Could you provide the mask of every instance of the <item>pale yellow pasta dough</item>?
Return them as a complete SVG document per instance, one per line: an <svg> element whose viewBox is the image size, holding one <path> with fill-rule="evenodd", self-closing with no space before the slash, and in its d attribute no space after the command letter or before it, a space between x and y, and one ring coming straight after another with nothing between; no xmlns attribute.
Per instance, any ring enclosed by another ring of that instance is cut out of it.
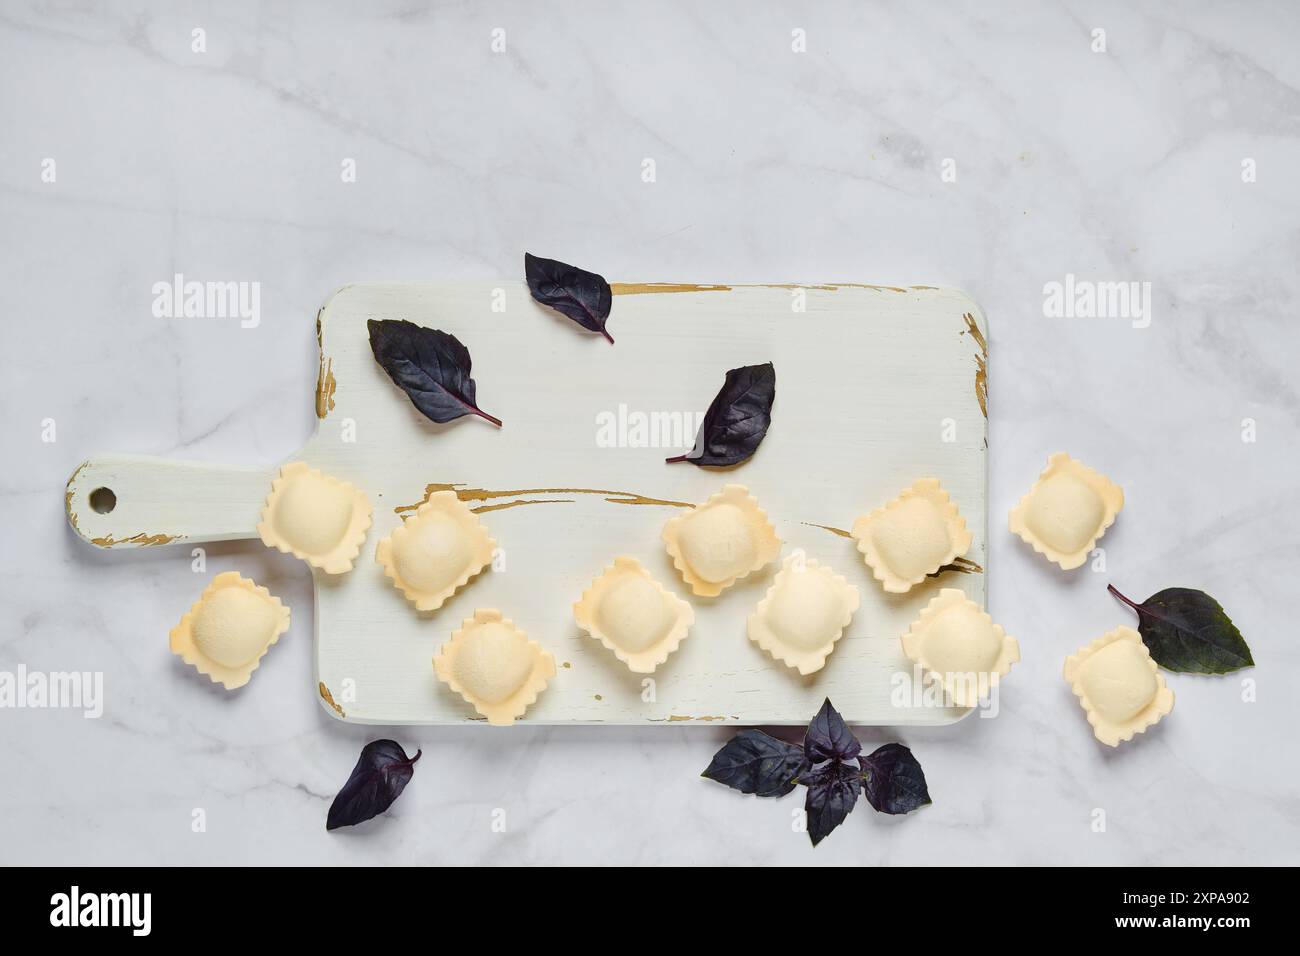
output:
<svg viewBox="0 0 1300 956"><path fill-rule="evenodd" d="M372 519L372 508L366 496L352 485L311 468L303 461L283 465L266 502L256 531L266 545L299 558L329 574L340 574L351 570Z"/></svg>
<svg viewBox="0 0 1300 956"><path fill-rule="evenodd" d="M681 644L694 620L694 612L689 604L670 592L651 576L633 557L620 556L596 578L573 608L575 619L580 627L598 640L634 673L653 673Z"/></svg>
<svg viewBox="0 0 1300 956"><path fill-rule="evenodd" d="M1113 747L1154 725L1172 710L1175 695L1166 685L1137 630L1121 626L1107 633L1067 658L1063 670L1063 676L1079 699L1098 740Z"/></svg>
<svg viewBox="0 0 1300 956"><path fill-rule="evenodd" d="M225 572L216 576L170 634L170 649L187 663L228 689L234 689L247 683L267 651L289 627L290 610L262 587L234 572Z"/></svg>
<svg viewBox="0 0 1300 956"><path fill-rule="evenodd" d="M740 579L770 563L780 552L780 542L770 521L744 485L729 484L705 502L667 522L663 532L663 538L674 564L694 593L701 596L716 596Z"/></svg>
<svg viewBox="0 0 1300 956"><path fill-rule="evenodd" d="M901 640L905 655L939 680L947 694L957 707L974 707L1020 658L1018 641L1003 631L980 606L958 589L944 588L926 607Z"/></svg>
<svg viewBox="0 0 1300 956"><path fill-rule="evenodd" d="M766 595L748 619L748 637L757 645L777 660L806 676L821 669L859 606L858 590L829 568L797 552L786 559Z"/></svg>
<svg viewBox="0 0 1300 956"><path fill-rule="evenodd" d="M1009 529L1050 560L1067 570L1082 566L1096 543L1114 521L1124 502L1122 489L1105 476L1089 468L1065 453L1052 454L1036 483L1012 510L1009 517Z"/></svg>
<svg viewBox="0 0 1300 956"><path fill-rule="evenodd" d="M965 554L973 540L959 511L937 479L924 478L916 481L892 501L855 521L851 533L865 561L885 590L892 593L904 593L956 558Z"/></svg>
<svg viewBox="0 0 1300 956"><path fill-rule="evenodd" d="M409 517L376 547L376 558L394 584L419 611L426 612L436 610L461 587L491 563L496 544L475 514L457 496L453 490L434 493Z"/></svg>
<svg viewBox="0 0 1300 956"><path fill-rule="evenodd" d="M436 676L458 694L492 725L509 725L523 715L556 673L554 657L496 610L479 610L456 631L433 659L433 666Z"/></svg>

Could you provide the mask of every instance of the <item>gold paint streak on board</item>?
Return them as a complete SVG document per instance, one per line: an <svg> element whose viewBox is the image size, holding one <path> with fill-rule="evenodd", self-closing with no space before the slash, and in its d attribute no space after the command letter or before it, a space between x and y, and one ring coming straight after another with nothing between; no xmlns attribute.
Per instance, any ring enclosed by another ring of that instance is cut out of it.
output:
<svg viewBox="0 0 1300 956"><path fill-rule="evenodd" d="M979 564L962 557L958 557L951 563L943 566L928 576L936 577L946 572L971 573L983 573L983 569ZM835 527L807 522L804 522L805 526L815 527L829 532L843 538L852 538L851 532Z"/></svg>
<svg viewBox="0 0 1300 956"><path fill-rule="evenodd" d="M731 285L717 284L665 283L611 283L611 291L613 295L627 295L669 293L683 293L717 291L730 291L741 288L806 289L824 291L835 291L846 288L855 288L902 293L937 289L930 286L913 286L909 288L861 283L814 283L810 284L790 283L767 283Z"/></svg>
<svg viewBox="0 0 1300 956"><path fill-rule="evenodd" d="M65 498L65 509L69 522L74 530L80 533L77 516L72 508L72 501L74 494L73 485L79 475L90 463L89 461L83 461L74 471L66 483Z"/></svg>
<svg viewBox="0 0 1300 956"><path fill-rule="evenodd" d="M337 385L336 380L332 372L332 359L326 359L323 350L322 319L323 309L318 311L316 322L316 334L320 359L315 404L317 417L323 419L335 408L334 395Z"/></svg>
<svg viewBox="0 0 1300 956"><path fill-rule="evenodd" d="M611 291L612 295L626 295L668 293L683 293L713 291L730 291L732 287L728 285L714 284L701 285L697 284L669 283L611 283Z"/></svg>
<svg viewBox="0 0 1300 956"><path fill-rule="evenodd" d="M474 513L478 514L509 509L520 506L551 503L573 503L573 499L529 499L489 505L483 505L469 509Z"/></svg>
<svg viewBox="0 0 1300 956"><path fill-rule="evenodd" d="M829 526L806 522L804 522L805 525L822 529L838 536L845 538L851 538L852 536L850 532L846 530Z"/></svg>
<svg viewBox="0 0 1300 956"><path fill-rule="evenodd" d="M330 691L324 682L321 681L318 688L320 696L330 708L336 712L340 718L345 718L346 714L342 707L336 703Z"/></svg>
<svg viewBox="0 0 1300 956"><path fill-rule="evenodd" d="M987 341L971 313L964 313L963 317L967 327L963 334L970 334L980 349L980 353L976 357L976 395L984 417L988 418L987 395L987 370L988 348Z"/></svg>
<svg viewBox="0 0 1300 956"><path fill-rule="evenodd" d="M109 548L120 545L133 545L145 547L164 545L182 539L180 535L155 534L151 535L142 532L123 539L116 539L111 535L104 536L91 539L91 543L100 547Z"/></svg>
<svg viewBox="0 0 1300 956"><path fill-rule="evenodd" d="M937 577L947 572L952 572L972 574L983 574L983 568L977 563L965 558L960 557L955 559L952 563L944 565L934 572L928 575L930 577Z"/></svg>
<svg viewBox="0 0 1300 956"><path fill-rule="evenodd" d="M670 715L665 719L669 722L687 722L696 721L707 722L733 720L738 719L734 716L729 718L725 715L707 716Z"/></svg>
<svg viewBox="0 0 1300 956"><path fill-rule="evenodd" d="M975 341L983 354L987 355L987 342L982 332L979 328L973 316L969 312L962 315L967 325L967 331Z"/></svg>
<svg viewBox="0 0 1300 956"><path fill-rule="evenodd" d="M789 289L802 289L820 291L836 291L847 288L852 288L903 293L910 292L909 288L859 283L841 283L811 284L789 283L777 284L762 284L756 287L766 288Z"/></svg>
<svg viewBox="0 0 1300 956"><path fill-rule="evenodd" d="M318 381L315 404L317 417L323 419L335 407L334 396L337 384L332 372L332 359L322 359Z"/></svg>
<svg viewBox="0 0 1300 956"><path fill-rule="evenodd" d="M424 498L419 503L395 506L394 512L400 515L415 511L434 494L441 491L454 491L460 501L468 503L483 503L502 498L513 498L531 495L566 494L605 496L605 500L613 504L693 508L694 503L649 497L631 492L606 489L574 488L564 487L494 490L490 489L468 488L456 483L431 483L426 485ZM572 503L572 499L542 499L495 505L483 504L471 509L477 513L525 504L542 503Z"/></svg>

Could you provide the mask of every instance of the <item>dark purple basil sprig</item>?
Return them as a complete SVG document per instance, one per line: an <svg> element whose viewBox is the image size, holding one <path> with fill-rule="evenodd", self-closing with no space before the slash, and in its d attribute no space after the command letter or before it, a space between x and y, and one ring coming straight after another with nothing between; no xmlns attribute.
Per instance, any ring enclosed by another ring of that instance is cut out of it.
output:
<svg viewBox="0 0 1300 956"><path fill-rule="evenodd" d="M689 462L698 466L730 466L739 464L752 457L768 431L775 394L775 372L771 362L728 370L723 387L710 404L691 452L666 459L668 463Z"/></svg>
<svg viewBox="0 0 1300 956"><path fill-rule="evenodd" d="M408 758L402 747L392 739L381 739L366 744L349 778L332 803L327 816L326 829L332 830L361 823L385 812L400 795L412 777L415 762L420 758L422 750Z"/></svg>
<svg viewBox="0 0 1300 956"><path fill-rule="evenodd" d="M587 330L601 334L611 345L615 341L605 327L612 307L612 291L608 283L602 276L559 261L535 256L525 253L526 281L532 296L535 300L560 312Z"/></svg>
<svg viewBox="0 0 1300 956"><path fill-rule="evenodd" d="M899 743L889 743L864 756L861 745L827 698L807 729L802 746L788 743L753 728L742 731L717 752L702 775L739 791L762 797L782 797L799 784L806 786L805 808L810 839L814 847L847 818L861 793L877 812L903 815L931 802L923 770L909 748Z"/></svg>
<svg viewBox="0 0 1300 956"><path fill-rule="evenodd" d="M398 387L402 389L421 413L434 422L445 423L469 414L477 415L499 427L503 422L479 408L476 402L476 385L471 375L472 361L467 348L452 334L420 326L406 320L371 320L367 323L370 343L375 359Z"/></svg>
<svg viewBox="0 0 1300 956"><path fill-rule="evenodd" d="M1138 630L1154 661L1169 671L1213 675L1224 674L1254 665L1252 654L1244 638L1221 605L1209 595L1196 589L1170 588L1158 592L1139 604L1131 600L1109 584L1107 591L1138 613Z"/></svg>

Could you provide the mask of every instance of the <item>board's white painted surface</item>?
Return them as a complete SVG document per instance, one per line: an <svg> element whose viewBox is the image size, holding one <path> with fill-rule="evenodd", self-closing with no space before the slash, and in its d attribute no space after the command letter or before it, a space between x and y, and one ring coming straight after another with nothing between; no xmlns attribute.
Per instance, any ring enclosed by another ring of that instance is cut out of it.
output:
<svg viewBox="0 0 1300 956"><path fill-rule="evenodd" d="M497 607L557 656L559 675L526 716L529 722L669 723L684 720L802 724L828 695L848 719L859 724L945 723L963 711L894 703L894 675L910 673L897 639L940 586L957 586L983 604L985 575L949 572L897 597L883 593L850 541L817 525L843 529L922 475L937 475L952 495L976 536L968 558L985 567L986 423L975 389L980 348L964 316L984 321L974 302L954 290L807 287L805 312L794 312L791 289L778 287L617 295L610 323L616 347L533 302L521 282L495 283L378 283L347 286L330 298L320 314L322 362L335 381L332 406L298 458L365 489L375 507L375 520L355 570L337 579L316 575L316 673L349 720L387 724L462 722L474 712L432 676L432 653L475 608ZM862 606L822 672L805 678L771 660L747 640L744 621L770 584L776 563L711 600L690 595L666 555L659 533L675 506L618 503L619 495L547 490L490 498L475 505L515 505L481 513L502 548L502 567L483 573L432 615L418 616L374 563L375 544L400 522L399 508L419 504L431 483L486 490L593 489L681 502L701 501L730 480L750 486L786 544L829 564L859 588ZM99 459L81 470L70 487L78 528L86 538L204 540L250 536L271 477L259 470L211 468L146 459ZM778 370L773 426L754 459L725 471L662 462L677 447L605 447L599 438L601 414L703 413L730 367L772 360ZM697 609L693 632L647 686L573 623L571 605L600 570L622 552L634 556ZM441 426L422 418L372 359L365 329L369 318L402 318L455 333L472 352L480 406L505 421L501 430L474 416ZM103 483L114 487L120 504L109 516L91 513L82 499Z"/></svg>

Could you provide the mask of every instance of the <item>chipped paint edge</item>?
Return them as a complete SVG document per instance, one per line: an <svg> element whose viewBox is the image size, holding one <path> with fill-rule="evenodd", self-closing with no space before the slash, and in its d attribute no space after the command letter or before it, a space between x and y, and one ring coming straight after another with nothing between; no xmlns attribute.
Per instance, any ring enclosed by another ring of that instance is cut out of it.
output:
<svg viewBox="0 0 1300 956"><path fill-rule="evenodd" d="M327 686L323 681L318 681L318 693L322 703L332 715L342 720L347 720L347 715L343 708L335 701L331 692Z"/></svg>
<svg viewBox="0 0 1300 956"><path fill-rule="evenodd" d="M963 313L962 317L966 325L961 334L969 334L979 350L975 356L976 365L975 382L976 397L984 417L988 420L988 346L987 337L972 313L968 311Z"/></svg>
<svg viewBox="0 0 1300 956"><path fill-rule="evenodd" d="M76 534L89 544L104 549L109 549L122 546L133 547L153 547L169 544L183 539L184 535L171 535L163 533L138 532L124 538L116 538L112 535L90 537L81 529L73 501L80 489L74 485L84 470L92 464L90 459L82 461L67 479L64 495L65 512L69 525Z"/></svg>
<svg viewBox="0 0 1300 956"><path fill-rule="evenodd" d="M737 289L763 288L778 289L800 289L820 291L838 291L842 289L859 289L905 293L917 291L941 291L940 287L921 285L905 287L849 282L817 283L743 283L731 284L709 283L705 284L662 282L643 282L639 283L618 282L610 284L611 294L616 295L670 294L731 291Z"/></svg>
<svg viewBox="0 0 1300 956"><path fill-rule="evenodd" d="M324 419L335 407L334 395L338 385L332 370L332 359L325 356L323 345L323 332L322 317L326 307L322 305L317 314L316 321L316 336L318 348L319 369L315 397L315 410L318 419Z"/></svg>

